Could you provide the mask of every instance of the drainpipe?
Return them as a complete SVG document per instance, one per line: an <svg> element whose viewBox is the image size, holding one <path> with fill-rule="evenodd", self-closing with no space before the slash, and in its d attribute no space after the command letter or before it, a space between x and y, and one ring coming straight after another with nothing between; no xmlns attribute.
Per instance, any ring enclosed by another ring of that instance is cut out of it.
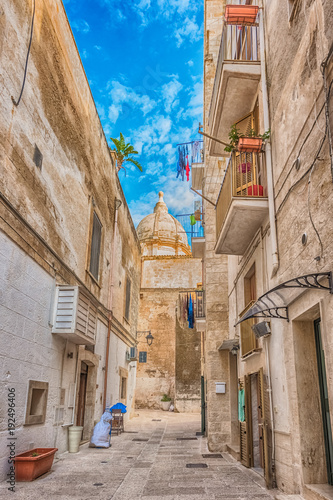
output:
<svg viewBox="0 0 333 500"><path fill-rule="evenodd" d="M270 408L270 413L272 433L272 476L273 488L277 487L276 486L276 482L275 461L275 434L274 417L273 406L272 395L271 380L270 371L269 348L269 340L270 339L266 338L266 349L265 347L266 355L266 362L268 378L268 386L267 390L269 394Z"/></svg>
<svg viewBox="0 0 333 500"><path fill-rule="evenodd" d="M113 304L114 273L115 265L115 247L116 235L118 220L118 210L123 202L115 198L115 215L114 228L113 239L110 258L110 269L109 280L108 303L108 327L106 348L105 367L104 389L103 398L103 412L105 409L106 405L107 383L108 373L109 351L111 330L112 318L113 314L112 310Z"/></svg>
<svg viewBox="0 0 333 500"><path fill-rule="evenodd" d="M275 276L279 266L279 259L277 243L276 218L275 217L274 189L273 182L272 161L271 146L270 140L267 140L265 147L268 197L270 230L271 235L272 257L272 268L271 279ZM263 102L264 130L266 131L270 129L270 123L267 84L266 71L265 45L264 26L264 17L263 0L261 0L261 7L260 5L261 12L259 25L260 27L260 46L261 68L262 94Z"/></svg>

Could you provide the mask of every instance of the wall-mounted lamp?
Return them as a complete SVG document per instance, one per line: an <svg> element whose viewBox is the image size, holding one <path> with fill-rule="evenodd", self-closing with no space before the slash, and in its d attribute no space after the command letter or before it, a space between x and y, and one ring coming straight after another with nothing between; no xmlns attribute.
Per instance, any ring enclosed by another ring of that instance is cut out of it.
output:
<svg viewBox="0 0 333 500"><path fill-rule="evenodd" d="M67 355L68 358L73 359L73 352L68 352Z"/></svg>
<svg viewBox="0 0 333 500"><path fill-rule="evenodd" d="M153 335L152 335L150 330L148 331L139 331L135 332L138 334L139 333L143 334L147 333L149 334L145 337L147 342L148 346L151 346L152 344L154 339Z"/></svg>
<svg viewBox="0 0 333 500"><path fill-rule="evenodd" d="M239 349L239 345L237 344L235 345L234 345L230 351L231 354L233 355L237 355L237 353Z"/></svg>

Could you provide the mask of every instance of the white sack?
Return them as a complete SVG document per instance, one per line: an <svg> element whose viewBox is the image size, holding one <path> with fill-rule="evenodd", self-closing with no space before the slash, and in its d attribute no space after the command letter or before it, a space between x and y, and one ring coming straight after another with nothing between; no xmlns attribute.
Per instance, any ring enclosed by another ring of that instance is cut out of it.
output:
<svg viewBox="0 0 333 500"><path fill-rule="evenodd" d="M91 445L98 447L102 447L107 448L110 446L109 441L109 435L111 426L112 416L109 411L105 411L102 416L100 421L95 426L91 440Z"/></svg>

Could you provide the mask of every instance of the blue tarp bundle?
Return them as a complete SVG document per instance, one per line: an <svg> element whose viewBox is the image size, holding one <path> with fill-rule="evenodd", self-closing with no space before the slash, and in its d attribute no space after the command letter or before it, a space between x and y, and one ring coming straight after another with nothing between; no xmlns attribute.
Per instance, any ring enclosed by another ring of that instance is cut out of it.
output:
<svg viewBox="0 0 333 500"><path fill-rule="evenodd" d="M110 406L110 411L114 409L121 409L122 414L127 412L127 408L124 404L120 403L116 403L116 404L111 407Z"/></svg>

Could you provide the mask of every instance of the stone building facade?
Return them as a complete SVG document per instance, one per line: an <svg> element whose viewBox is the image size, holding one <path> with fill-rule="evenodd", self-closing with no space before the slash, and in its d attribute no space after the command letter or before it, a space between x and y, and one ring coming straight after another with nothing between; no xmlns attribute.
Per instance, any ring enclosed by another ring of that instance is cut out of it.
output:
<svg viewBox="0 0 333 500"><path fill-rule="evenodd" d="M138 329L138 363L137 368L136 407L161 408L161 399L164 393L170 396L176 409L181 412L200 412L200 367L201 345L200 334L195 327L190 329L187 323L181 321L179 313L179 297L191 293L194 300L198 286L202 281L202 268L200 259L193 259L185 231L179 221L169 214L161 192L153 213L147 216L138 224L137 231L142 251L142 267ZM150 331L154 338L152 345L147 345L146 337Z"/></svg>
<svg viewBox="0 0 333 500"><path fill-rule="evenodd" d="M99 420L104 408L122 400L128 407L130 415L133 406L135 382L135 364L129 362L129 350L136 345L136 337L141 265L140 246L125 198L116 173L115 159L111 156L63 5L60 0L49 0L36 4L31 46L22 98L18 99L22 85L32 17L32 3L25 0L6 1L0 8L0 82L0 159L2 172L0 193L1 339L1 411L0 425L1 439L0 462L1 476L5 477L8 471L7 426L7 398L10 390L15 391L15 418L16 454L35 447L57 447L61 453L67 449L68 425L83 425L82 440L89 440L95 422Z"/></svg>
<svg viewBox="0 0 333 500"><path fill-rule="evenodd" d="M331 93L333 62L332 4L324 1L288 1L240 2L250 7L257 4L260 8L252 24L239 18L232 25L226 18L224 2L205 0L205 115L204 130L211 138L206 137L204 188L207 182L215 183L215 172L210 168L213 161L225 171L215 199L216 236L212 238L212 250L227 261L227 302L229 322L220 349L229 355L221 361L228 376L230 390L227 394L231 435L221 435L221 446L229 449L243 464L264 474L268 486L276 485L282 490L292 494L301 493L306 499L331 498L333 478L332 413L333 408L331 311L332 307L332 258L331 245L332 221L329 214L332 201ZM214 139L228 142L228 134L234 124L244 136L251 135L250 130L263 134L270 129L270 137L258 153L241 150L240 143L232 153L226 153L223 145ZM215 52L214 83L207 56L214 13L221 19L220 48ZM224 290L226 279L219 282L219 290ZM210 312L207 306L205 319L208 325ZM206 231L206 255L209 250Z"/></svg>

